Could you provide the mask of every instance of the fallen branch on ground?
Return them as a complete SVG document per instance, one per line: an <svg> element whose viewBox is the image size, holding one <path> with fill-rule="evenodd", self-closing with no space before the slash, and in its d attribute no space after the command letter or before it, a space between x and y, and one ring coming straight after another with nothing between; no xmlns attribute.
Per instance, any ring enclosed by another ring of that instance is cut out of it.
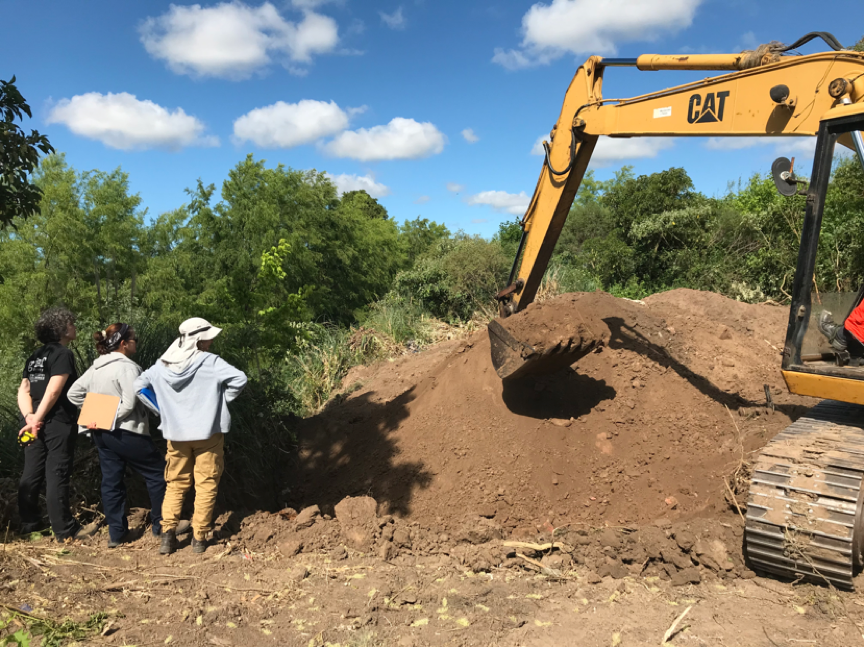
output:
<svg viewBox="0 0 864 647"><path fill-rule="evenodd" d="M662 642L661 640L661 645L665 644L677 633L679 625L684 618L689 612L693 607L693 605L687 607L675 620L669 628L665 633Z"/></svg>

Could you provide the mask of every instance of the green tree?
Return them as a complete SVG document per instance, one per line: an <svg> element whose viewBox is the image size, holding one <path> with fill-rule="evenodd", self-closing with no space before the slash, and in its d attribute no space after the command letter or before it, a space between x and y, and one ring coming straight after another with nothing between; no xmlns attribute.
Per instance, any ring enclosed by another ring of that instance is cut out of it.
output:
<svg viewBox="0 0 864 647"><path fill-rule="evenodd" d="M503 287L512 259L505 253L498 241L490 241L460 233L453 237L439 242L432 250L420 257L413 267L397 275L391 297L400 299L411 304L418 304L436 317L450 321L470 319L476 311L494 312L493 295Z"/></svg>
<svg viewBox="0 0 864 647"><path fill-rule="evenodd" d="M446 226L419 216L413 220L406 220L399 229L399 239L405 258L406 267L411 267L419 257L431 249L438 243L450 236L450 232Z"/></svg>
<svg viewBox="0 0 864 647"><path fill-rule="evenodd" d="M371 219L386 219L389 217L386 209L364 190L357 190L344 193L340 201L340 206L344 209L356 209L363 213L364 216Z"/></svg>
<svg viewBox="0 0 864 647"><path fill-rule="evenodd" d="M271 355L288 350L298 319L350 323L357 311L386 293L403 262L397 225L389 218L368 215L370 204L358 191L347 202L338 200L335 187L324 173L265 167L264 161L249 156L233 168L222 186L221 200L215 203L215 187L198 182L186 207L158 218L149 232L151 255L142 282L146 302L163 320L175 323L179 313L198 314L224 324L227 333L242 336L256 355ZM302 306L283 320L275 301L264 299L266 290L276 290L272 296L302 295ZM262 259L271 262L277 254L284 274L277 284L261 287ZM261 313L266 311L272 330L261 321Z"/></svg>
<svg viewBox="0 0 864 647"><path fill-rule="evenodd" d="M0 162L0 230L6 227L17 217L26 218L38 211L41 194L39 189L29 178L38 165L40 152L45 155L55 152L45 135L40 135L35 129L28 136L15 121L22 121L25 114L32 119L31 109L15 85L17 79L13 76L9 81L0 80Z"/></svg>

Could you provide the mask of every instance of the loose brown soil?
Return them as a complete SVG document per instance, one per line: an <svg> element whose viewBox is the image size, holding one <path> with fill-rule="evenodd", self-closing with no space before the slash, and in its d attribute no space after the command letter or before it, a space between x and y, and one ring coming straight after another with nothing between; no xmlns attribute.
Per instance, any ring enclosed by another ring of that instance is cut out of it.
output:
<svg viewBox="0 0 864 647"><path fill-rule="evenodd" d="M606 345L580 360L573 368L540 378L501 382L491 365L489 340L484 330L433 357L401 360L378 368L371 376L351 375L348 381L367 380L350 397L300 425L302 456L293 503L331 506L347 495L369 494L385 506L386 512L447 530L461 514L493 509L499 522L509 530L567 524L628 525L714 514L725 508L723 477L803 411L804 400L787 395L778 369L787 313L783 307L741 304L713 294L680 289L636 303L600 293L569 295L531 306L506 322L509 330L537 346L587 328ZM776 409L768 409L763 387L768 384Z"/></svg>
<svg viewBox="0 0 864 647"><path fill-rule="evenodd" d="M61 548L48 541L9 541L0 555L0 602L43 618L84 620L95 612L107 613L105 635L91 634L82 645L226 645L269 644L309 646L577 645L591 647L658 645L675 619L690 608L668 645L852 645L864 642L864 598L823 587L757 577L741 554L743 525L723 482L729 475L745 473L749 457L813 402L788 395L778 372L788 310L777 306L742 304L711 294L679 289L635 303L600 294L573 294L534 305L505 323L531 344L553 343L575 333L603 340L603 347L557 374L503 384L492 369L486 332L351 372L344 383L346 393L297 428L300 448L296 469L286 477L280 512L226 512L220 517L215 542L204 556L193 555L186 542L175 556L160 557L139 510L130 518L145 536L114 551L104 548L105 536Z"/></svg>

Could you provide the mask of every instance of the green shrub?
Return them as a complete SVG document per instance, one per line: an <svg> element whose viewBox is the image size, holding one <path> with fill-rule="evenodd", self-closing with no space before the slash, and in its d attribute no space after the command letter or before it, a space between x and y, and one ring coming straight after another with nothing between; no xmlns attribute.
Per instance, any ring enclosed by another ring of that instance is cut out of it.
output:
<svg viewBox="0 0 864 647"><path fill-rule="evenodd" d="M512 259L508 258L497 240L490 241L462 234L441 242L431 251L419 259L413 269L398 273L389 299L398 298L423 308L433 316L448 322L467 321L478 311L490 312L495 310L493 295L504 286Z"/></svg>

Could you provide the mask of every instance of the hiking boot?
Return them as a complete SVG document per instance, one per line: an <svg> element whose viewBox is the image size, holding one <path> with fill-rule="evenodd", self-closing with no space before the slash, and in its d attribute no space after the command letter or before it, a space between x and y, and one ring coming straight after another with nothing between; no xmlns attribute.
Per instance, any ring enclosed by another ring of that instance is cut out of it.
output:
<svg viewBox="0 0 864 647"><path fill-rule="evenodd" d="M193 554L194 553L200 554L205 552L208 546L208 542L206 539L200 540L193 537L191 542Z"/></svg>
<svg viewBox="0 0 864 647"><path fill-rule="evenodd" d="M177 540L174 530L164 530L161 535L161 543L159 553L163 555L169 555L176 551L177 547Z"/></svg>
<svg viewBox="0 0 864 647"><path fill-rule="evenodd" d="M834 350L841 351L847 350L847 346L843 326L836 324L833 320L833 316L830 311L824 310L819 315L817 322L817 328L827 339Z"/></svg>
<svg viewBox="0 0 864 647"><path fill-rule="evenodd" d="M179 536L188 533L191 529L191 522L188 520L181 520L178 524L174 531L176 536ZM159 528L155 525L151 527L151 532L154 537L158 538L162 536L161 527Z"/></svg>

